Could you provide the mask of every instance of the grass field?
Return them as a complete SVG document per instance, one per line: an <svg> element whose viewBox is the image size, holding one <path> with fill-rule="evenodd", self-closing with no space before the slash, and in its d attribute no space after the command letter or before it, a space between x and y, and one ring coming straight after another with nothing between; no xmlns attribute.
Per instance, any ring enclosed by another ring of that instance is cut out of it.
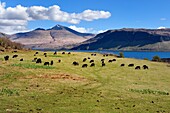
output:
<svg viewBox="0 0 170 113"><path fill-rule="evenodd" d="M153 62L145 60L141 60L125 58L117 58L113 56L104 57L100 54L93 56L89 53L74 52L69 55L64 53L64 55L59 52L56 56L51 52L47 52L47 57L43 57L43 52L39 52L38 56L34 56L35 51L21 51L17 53L7 52L9 53L0 53L0 112L3 113L7 112L12 113L30 112L37 113L74 113L117 113L121 112L126 113L159 113L163 112L170 113L170 67L165 63L161 63ZM89 64L87 68L81 68L83 63L82 61L84 57L89 57L95 61L95 67L90 67L89 58L85 63ZM134 62L135 66L142 66L145 64L150 68L147 70L142 69L138 70L134 70L135 67L128 67L127 65ZM36 57L42 59L43 64L37 64L31 61ZM44 66L43 63L52 60L54 61L54 65L50 66ZM105 59L106 66L102 67L100 61L103 57ZM9 61L4 61L4 56L9 54L10 58ZM108 63L107 60L115 58L117 62ZM79 61L79 66L73 66L72 63L74 61ZM11 58L14 54L18 54L18 58ZM125 67L120 67L121 63L125 63ZM61 59L61 63L58 63L58 59ZM19 61L22 57L24 61Z"/></svg>

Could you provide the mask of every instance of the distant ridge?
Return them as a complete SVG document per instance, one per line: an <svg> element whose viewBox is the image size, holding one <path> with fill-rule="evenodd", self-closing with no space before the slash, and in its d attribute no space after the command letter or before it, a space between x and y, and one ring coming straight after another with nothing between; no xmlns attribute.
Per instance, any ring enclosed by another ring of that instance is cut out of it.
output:
<svg viewBox="0 0 170 113"><path fill-rule="evenodd" d="M73 48L71 49L86 50L97 50L108 49L112 50L133 51L170 51L170 29L142 29L126 28L122 28L124 29L113 30L109 30L103 33L101 33L95 36L95 37L88 40Z"/></svg>

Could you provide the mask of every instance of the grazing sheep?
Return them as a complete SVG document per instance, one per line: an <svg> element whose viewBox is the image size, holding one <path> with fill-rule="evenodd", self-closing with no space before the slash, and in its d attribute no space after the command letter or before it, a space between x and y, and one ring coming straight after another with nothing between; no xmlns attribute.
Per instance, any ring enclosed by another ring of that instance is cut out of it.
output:
<svg viewBox="0 0 170 113"><path fill-rule="evenodd" d="M93 54L93 56L96 56L96 54Z"/></svg>
<svg viewBox="0 0 170 113"><path fill-rule="evenodd" d="M23 61L23 58L21 58L20 61Z"/></svg>
<svg viewBox="0 0 170 113"><path fill-rule="evenodd" d="M88 59L86 58L84 58L83 61L84 62Z"/></svg>
<svg viewBox="0 0 170 113"><path fill-rule="evenodd" d="M62 52L62 54L65 54L65 52Z"/></svg>
<svg viewBox="0 0 170 113"><path fill-rule="evenodd" d="M31 61L33 62L36 62L37 58L35 58Z"/></svg>
<svg viewBox="0 0 170 113"><path fill-rule="evenodd" d="M101 59L101 61L104 61L106 59Z"/></svg>
<svg viewBox="0 0 170 113"><path fill-rule="evenodd" d="M58 53L55 51L54 54L55 55Z"/></svg>
<svg viewBox="0 0 170 113"><path fill-rule="evenodd" d="M15 50L13 51L11 52L13 53L17 53L17 51Z"/></svg>
<svg viewBox="0 0 170 113"><path fill-rule="evenodd" d="M90 59L90 57L87 58Z"/></svg>
<svg viewBox="0 0 170 113"><path fill-rule="evenodd" d="M44 62L44 65L48 65L49 67L49 62Z"/></svg>
<svg viewBox="0 0 170 113"><path fill-rule="evenodd" d="M111 60L114 61L116 61L116 59Z"/></svg>
<svg viewBox="0 0 170 113"><path fill-rule="evenodd" d="M38 52L34 53L36 54L40 53Z"/></svg>
<svg viewBox="0 0 170 113"><path fill-rule="evenodd" d="M91 56L95 55L93 54L92 52Z"/></svg>
<svg viewBox="0 0 170 113"><path fill-rule="evenodd" d="M106 57L109 55L107 54L102 55L105 57Z"/></svg>
<svg viewBox="0 0 170 113"><path fill-rule="evenodd" d="M134 64L129 64L128 67L134 67Z"/></svg>
<svg viewBox="0 0 170 113"><path fill-rule="evenodd" d="M13 58L15 58L19 56L17 55L13 55L12 59Z"/></svg>
<svg viewBox="0 0 170 113"><path fill-rule="evenodd" d="M44 53L44 55L47 55L47 53Z"/></svg>
<svg viewBox="0 0 170 113"><path fill-rule="evenodd" d="M140 66L136 66L135 69L136 70L140 69Z"/></svg>
<svg viewBox="0 0 170 113"><path fill-rule="evenodd" d="M90 63L94 62L94 60L90 60Z"/></svg>
<svg viewBox="0 0 170 113"><path fill-rule="evenodd" d="M102 63L102 67L106 65L105 63Z"/></svg>
<svg viewBox="0 0 170 113"><path fill-rule="evenodd" d="M71 52L68 52L68 54L71 54Z"/></svg>
<svg viewBox="0 0 170 113"><path fill-rule="evenodd" d="M39 57L36 62L37 63L42 63L42 61Z"/></svg>
<svg viewBox="0 0 170 113"><path fill-rule="evenodd" d="M143 69L148 69L150 68L146 65L143 65Z"/></svg>
<svg viewBox="0 0 170 113"><path fill-rule="evenodd" d="M91 67L95 66L95 63L93 63L89 66Z"/></svg>
<svg viewBox="0 0 170 113"><path fill-rule="evenodd" d="M104 63L104 61L100 62L103 63Z"/></svg>
<svg viewBox="0 0 170 113"><path fill-rule="evenodd" d="M126 65L124 64L119 65L122 67Z"/></svg>
<svg viewBox="0 0 170 113"><path fill-rule="evenodd" d="M53 65L54 64L53 60L51 60L50 65Z"/></svg>
<svg viewBox="0 0 170 113"><path fill-rule="evenodd" d="M75 61L72 63L74 66L78 66L79 64L79 63Z"/></svg>
<svg viewBox="0 0 170 113"><path fill-rule="evenodd" d="M107 61L110 63L113 61L111 60Z"/></svg>
<svg viewBox="0 0 170 113"><path fill-rule="evenodd" d="M59 59L58 62L59 63L62 61Z"/></svg>
<svg viewBox="0 0 170 113"><path fill-rule="evenodd" d="M7 55L8 56L4 56L5 61L9 60L9 56Z"/></svg>
<svg viewBox="0 0 170 113"><path fill-rule="evenodd" d="M47 57L47 54L43 55L46 57Z"/></svg>
<svg viewBox="0 0 170 113"><path fill-rule="evenodd" d="M88 65L87 64L83 64L82 67L83 68L87 68Z"/></svg>

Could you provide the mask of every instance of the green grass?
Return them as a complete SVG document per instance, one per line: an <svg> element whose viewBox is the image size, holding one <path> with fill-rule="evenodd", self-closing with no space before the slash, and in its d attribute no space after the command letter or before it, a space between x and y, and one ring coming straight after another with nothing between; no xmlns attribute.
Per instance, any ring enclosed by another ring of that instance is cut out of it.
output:
<svg viewBox="0 0 170 113"><path fill-rule="evenodd" d="M117 61L112 63L108 63L107 60L115 58L114 56L104 57L100 54L97 54L97 57L93 56L89 53L80 53L74 52L70 55L66 54L62 55L60 51L56 56L51 52L47 52L47 57L44 57L43 52L39 52L38 56L34 56L35 51L19 51L17 58L13 59L11 57L14 53L9 52L0 54L0 59L3 59L4 55L9 55L10 57L9 61L0 60L0 113L9 112L15 113L18 112L30 112L53 113L67 113L65 112L74 113L120 113L118 112L127 113L143 113L166 112L170 112L170 94L169 96L170 88L170 70L166 63L161 63L153 62L146 60L141 60L125 58L116 58ZM83 63L82 61L84 57L89 57L95 61L95 67L89 67L90 63L88 62L91 60L87 60L88 67L86 69L81 67ZM129 68L127 65L131 63L141 66L145 64L149 66L149 70L134 70L135 67ZM36 57L42 59L42 64L37 64L31 61ZM54 66L43 66L44 62L48 62L54 60ZM106 61L106 67L102 67L100 61L103 57ZM74 61L78 61L80 65L78 66L73 66L72 63ZM23 57L24 61L22 63L18 60ZM121 62L125 64L125 67L120 67ZM61 59L61 63L58 63L58 59Z"/></svg>
<svg viewBox="0 0 170 113"><path fill-rule="evenodd" d="M19 96L19 92L17 90L13 89L4 88L0 90L0 95L5 95L10 96L15 95Z"/></svg>
<svg viewBox="0 0 170 113"><path fill-rule="evenodd" d="M10 66L16 66L24 68L29 68L36 69L40 68L45 69L54 69L56 67L48 66L41 65L29 64L24 64L20 63L18 64L13 64Z"/></svg>

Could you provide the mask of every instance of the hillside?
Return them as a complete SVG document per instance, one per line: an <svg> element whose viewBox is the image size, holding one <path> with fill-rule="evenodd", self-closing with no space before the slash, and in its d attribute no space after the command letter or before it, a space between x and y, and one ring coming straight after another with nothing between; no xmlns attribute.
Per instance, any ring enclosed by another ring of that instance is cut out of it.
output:
<svg viewBox="0 0 170 113"><path fill-rule="evenodd" d="M117 30L110 30L104 33L99 34L97 35L93 38L86 41L82 43L78 46L71 49L78 49L83 50L90 49L88 50L105 49L119 50L132 51L170 51L170 29L121 29Z"/></svg>
<svg viewBox="0 0 170 113"><path fill-rule="evenodd" d="M52 52L46 52L48 57L44 57L44 52L38 51L38 55L34 56L36 51L24 51L26 52L19 51L18 53L6 52L0 54L0 103L1 101L0 110L3 113L27 113L31 112L36 113L68 113L66 112L75 113L168 113L170 110L170 75L170 65L166 63L153 62L146 60L141 60L126 58L119 58L112 56L105 57L101 54L95 52L96 56L91 56L91 53L77 52L72 52L68 56L68 51L66 54L62 54L63 51L58 51L56 55ZM42 58L42 63L37 63L31 60L35 58ZM49 62L53 59L53 65L44 65L45 62ZM94 60L95 66L91 67L90 60ZM9 60L5 62L4 57L4 56L9 55ZM73 66L73 61L79 62L79 65ZM150 69L143 69L142 65L147 65ZM101 59L104 59L105 65L102 67ZM135 70L136 65L137 66L141 66L141 69ZM128 67L132 62L135 66L134 67ZM82 68L82 64L87 64L87 67ZM112 59L117 59L113 62L107 62ZM19 56L15 58L11 57L16 54ZM91 57L84 62L82 60L89 57ZM59 58L62 62L58 63ZM125 66L121 67L122 62ZM23 62L19 60L23 58Z"/></svg>
<svg viewBox="0 0 170 113"><path fill-rule="evenodd" d="M41 49L45 48L56 49L65 48L63 47L71 46L75 44L80 43L89 39L95 36L93 34L85 33L80 33L69 28L64 26L58 25L57 25L50 29L48 29L46 30L42 28L38 28L32 31L24 33L18 33L11 36L10 35L10 40L15 41L13 42L18 42L24 45L26 46L24 47L35 49Z"/></svg>
<svg viewBox="0 0 170 113"><path fill-rule="evenodd" d="M3 52L9 49L22 49L23 46L19 43L12 42L12 41L8 39L8 36L10 36L3 33L0 33L0 52Z"/></svg>

